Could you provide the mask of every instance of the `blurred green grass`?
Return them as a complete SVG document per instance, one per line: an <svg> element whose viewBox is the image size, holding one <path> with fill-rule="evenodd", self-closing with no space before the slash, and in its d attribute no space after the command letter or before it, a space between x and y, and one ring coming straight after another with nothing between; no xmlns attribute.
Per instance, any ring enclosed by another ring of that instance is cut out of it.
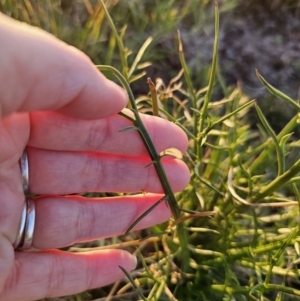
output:
<svg viewBox="0 0 300 301"><path fill-rule="evenodd" d="M132 273L135 283L149 300L277 300L300 300L298 264L300 255L299 216L299 142L294 134L299 126L299 110L294 108L294 117L275 133L262 112L239 87L227 87L218 68L212 82L213 89L211 97L207 95L209 79L213 69L209 66L201 66L199 74L185 64L185 43L180 57L176 30L184 28L197 32L204 24L214 26L214 5L206 0L181 1L177 0L159 1L105 1L125 46L120 54L117 43L117 37L112 31L98 1L60 1L56 0L38 1L0 1L1 11L15 18L40 27L84 51L95 63L112 65L125 73L124 58L130 70L143 43L151 36L153 40L144 51L129 80L136 95L136 101L141 111L151 113L151 104L145 77L150 75L154 81L157 75L156 87L161 104L162 116L166 116L185 130L189 136L190 144L185 160L190 168L192 177L189 186L182 192L177 194L177 199L181 207L191 210L216 212L210 217L188 219L183 223L188 235L188 246L191 258L186 258L190 270L184 273L180 268L180 246L174 221L125 236L74 246L70 251L86 250L90 247L105 248L109 245L123 243L124 248L141 254L137 272ZM129 282L125 280L112 285L73 296L66 296L62 300L141 300ZM235 8L239 1L220 1L220 13ZM286 100L287 96L274 91L284 106L291 105ZM247 117L249 113L257 115L257 123Z"/></svg>

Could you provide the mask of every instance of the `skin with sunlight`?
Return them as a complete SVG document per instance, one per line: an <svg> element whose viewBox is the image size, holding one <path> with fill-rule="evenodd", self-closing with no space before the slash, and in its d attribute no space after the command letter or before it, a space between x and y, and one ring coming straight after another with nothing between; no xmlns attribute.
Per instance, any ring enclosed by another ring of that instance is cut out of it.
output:
<svg viewBox="0 0 300 301"><path fill-rule="evenodd" d="M74 294L92 288L100 287L116 281L124 276L119 266L129 271L135 268L136 258L124 250L110 250L79 253L71 253L55 250L76 243L123 234L133 221L162 197L163 190L153 166L145 167L150 161L147 151L137 132L119 132L130 125L130 121L117 114L126 106L128 95L118 86L104 77L84 54L47 33L1 15L0 20L0 97L0 208L0 301L29 301L43 298ZM30 175L30 193L41 195L35 199L36 209L36 221L33 245L39 251L15 252L12 245L16 236L25 197L22 188L19 160L25 147L28 147L28 155ZM173 147L185 153L188 141L183 131L168 121L153 116L141 116L158 152ZM175 158L165 157L163 163L173 191L183 190L189 180L189 170L183 162ZM161 223L170 217L170 210L163 202L136 226L135 230ZM146 191L150 193L122 197L89 199L79 196L62 196L70 193L96 192L127 192Z"/></svg>

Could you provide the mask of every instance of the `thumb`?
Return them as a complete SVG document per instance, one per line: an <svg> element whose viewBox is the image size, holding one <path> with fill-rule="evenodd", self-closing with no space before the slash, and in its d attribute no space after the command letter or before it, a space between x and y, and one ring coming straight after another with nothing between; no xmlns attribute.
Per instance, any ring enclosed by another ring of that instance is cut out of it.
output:
<svg viewBox="0 0 300 301"><path fill-rule="evenodd" d="M90 119L108 116L118 112L126 105L127 97L123 89L107 79L99 72L87 56L73 47L67 45L50 34L39 29L14 20L0 13L0 117L6 116L15 111L21 112L36 110L58 110L74 117L86 118Z"/></svg>

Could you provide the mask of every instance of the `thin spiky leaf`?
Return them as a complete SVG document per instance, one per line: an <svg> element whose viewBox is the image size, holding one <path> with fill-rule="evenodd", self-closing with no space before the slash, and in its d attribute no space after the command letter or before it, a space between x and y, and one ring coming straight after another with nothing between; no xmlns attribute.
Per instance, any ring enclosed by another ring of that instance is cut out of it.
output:
<svg viewBox="0 0 300 301"><path fill-rule="evenodd" d="M200 175L200 173L199 172L201 163L199 162L195 165L194 170L194 171L196 175L200 181L201 182L208 187L217 193L221 196L224 197L224 194L218 189L208 181L203 179Z"/></svg>
<svg viewBox="0 0 300 301"><path fill-rule="evenodd" d="M126 231L125 234L128 234L139 222L153 210L163 201L167 199L167 196L165 196L163 197L153 205L149 208L133 222Z"/></svg>
<svg viewBox="0 0 300 301"><path fill-rule="evenodd" d="M147 299L143 294L139 286L137 286L130 274L121 266L119 266L119 267L126 276L129 281L136 290L139 296L145 301L147 301Z"/></svg>
<svg viewBox="0 0 300 301"><path fill-rule="evenodd" d="M200 115L200 111L192 107L189 109L198 115Z"/></svg>
<svg viewBox="0 0 300 301"><path fill-rule="evenodd" d="M199 132L202 132L204 128L204 122L206 118L207 113L208 105L211 99L212 92L215 80L218 53L219 33L219 13L218 6L216 3L215 8L215 33L213 51L213 55L211 68L211 72L209 80L208 89L206 94L205 97L203 105L201 109L201 115L199 121Z"/></svg>
<svg viewBox="0 0 300 301"><path fill-rule="evenodd" d="M103 0L98 0L98 1L101 5L103 9L109 24L115 36L118 47L120 52L120 56L123 68L123 73L125 78L128 79L128 67L127 56L127 52L123 44L122 37L122 36L127 28L124 26L122 32L121 30L121 35L119 35L114 23L107 9L105 4L104 4Z"/></svg>
<svg viewBox="0 0 300 301"><path fill-rule="evenodd" d="M147 74L146 71L143 71L138 74L130 77L129 82L129 83L133 83L133 82L138 80L143 77Z"/></svg>
<svg viewBox="0 0 300 301"><path fill-rule="evenodd" d="M253 182L250 174L248 170L243 166L241 160L240 162L240 158L238 158L238 163L241 169L241 170L246 177L248 182L249 191L249 195L251 195L253 190Z"/></svg>
<svg viewBox="0 0 300 301"><path fill-rule="evenodd" d="M294 133L290 133L284 136L280 139L279 144L283 151L284 152L286 144L289 139L293 134Z"/></svg>
<svg viewBox="0 0 300 301"><path fill-rule="evenodd" d="M139 250L139 258L142 265L145 270L147 277L151 279L155 282L156 282L156 280L153 275L149 269L145 260L141 252Z"/></svg>
<svg viewBox="0 0 300 301"><path fill-rule="evenodd" d="M129 120L133 123L135 122L135 119L128 115L122 112L120 112L117 114Z"/></svg>
<svg viewBox="0 0 300 301"><path fill-rule="evenodd" d="M291 105L298 110L299 113L300 111L300 105L295 101L291 98L279 90L274 87L266 81L258 71L256 68L256 74L258 78L267 89L275 96L285 101Z"/></svg>
<svg viewBox="0 0 300 301"><path fill-rule="evenodd" d="M136 130L139 131L139 128L135 126L129 126L124 128L120 130L118 131L120 132L127 132Z"/></svg>
<svg viewBox="0 0 300 301"><path fill-rule="evenodd" d="M265 129L269 135L272 139L274 143L277 155L278 165L278 176L280 176L285 170L285 165L284 154L282 149L280 146L275 133L269 124L267 120L257 104L255 104L255 108L262 123Z"/></svg>
<svg viewBox="0 0 300 301"><path fill-rule="evenodd" d="M252 198L251 199L251 203L254 203L260 200L269 195L280 188L300 172L300 158L294 165L289 168L286 172L281 175L276 177L272 182L267 185L262 187L257 195L256 195Z"/></svg>
<svg viewBox="0 0 300 301"><path fill-rule="evenodd" d="M138 63L140 62L146 50L151 43L153 39L151 36L149 37L148 37L141 47L136 56L130 68L128 73L129 79L130 79L132 75L137 68Z"/></svg>
<svg viewBox="0 0 300 301"><path fill-rule="evenodd" d="M293 130L299 126L299 118L300 114L298 113L290 120L277 136L277 139L280 141L283 136L288 134L293 131ZM269 154L269 149L265 148L260 154L251 164L249 167L249 170L251 174L261 165L263 164Z"/></svg>
<svg viewBox="0 0 300 301"><path fill-rule="evenodd" d="M211 128L212 128L228 119L233 116L240 112L241 111L254 105L255 104L255 100L253 100L243 105L237 109L228 114L227 114L221 118L211 124Z"/></svg>
<svg viewBox="0 0 300 301"><path fill-rule="evenodd" d="M149 167L149 166L157 164L157 160L152 160L151 162L145 165L145 167Z"/></svg>

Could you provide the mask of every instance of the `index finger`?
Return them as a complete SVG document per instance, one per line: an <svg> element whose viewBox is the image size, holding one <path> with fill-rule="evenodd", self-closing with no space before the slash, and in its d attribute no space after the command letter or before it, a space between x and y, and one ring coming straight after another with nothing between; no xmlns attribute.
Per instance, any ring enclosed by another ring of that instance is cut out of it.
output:
<svg viewBox="0 0 300 301"><path fill-rule="evenodd" d="M148 154L139 134L137 130L125 131L121 131L132 125L132 122L117 114L104 119L86 120L80 120L54 112L35 112L30 115L31 130L28 145L37 148L60 151L90 151L111 154L118 154L134 156L144 156ZM152 139L158 152L171 148L175 148L183 152L187 150L188 140L186 134L176 125L164 119L152 116L141 114L140 116ZM125 109L126 114L131 113Z"/></svg>
<svg viewBox="0 0 300 301"><path fill-rule="evenodd" d="M118 266L122 266L128 272L135 268L136 264L136 258L126 251L122 250L105 250L80 253L65 252L58 250L46 250L48 251L26 252L17 252L15 255L15 268L12 269L4 288L0 293L0 301L24 301L39 300L44 298L55 297L79 293L86 290L104 286L123 278L124 274Z"/></svg>
<svg viewBox="0 0 300 301"><path fill-rule="evenodd" d="M52 110L59 110L64 113L77 117L90 119L108 116L118 112L126 105L127 97L123 89L105 78L96 68L87 56L73 47L69 46L48 33L0 14L0 82L6 84L0 85L0 118L8 115L15 111Z"/></svg>

